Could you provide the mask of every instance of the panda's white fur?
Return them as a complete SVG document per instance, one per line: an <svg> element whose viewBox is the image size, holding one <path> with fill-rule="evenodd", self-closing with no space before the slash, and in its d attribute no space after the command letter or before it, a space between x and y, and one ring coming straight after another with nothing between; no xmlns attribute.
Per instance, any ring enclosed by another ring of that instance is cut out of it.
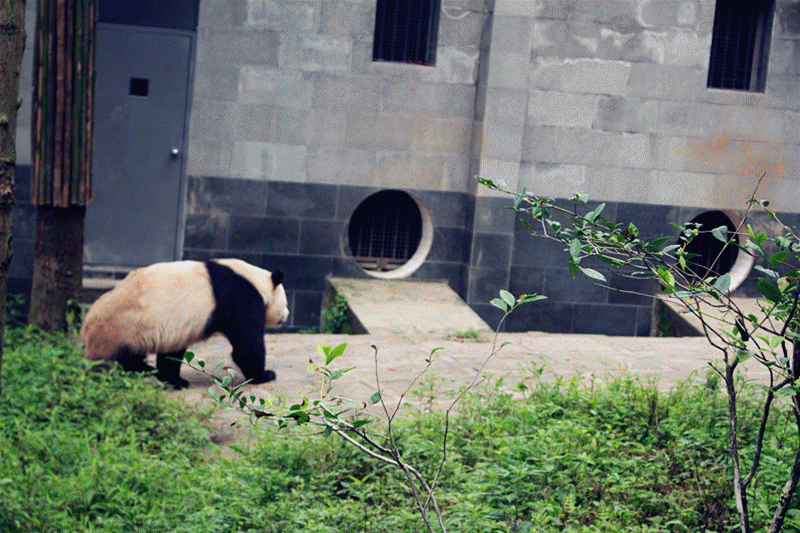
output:
<svg viewBox="0 0 800 533"><path fill-rule="evenodd" d="M179 363L176 368L169 360L181 355L189 345L220 331L234 344L234 360L251 380L264 382L274 378L274 374L258 374L264 371L263 327L277 326L288 319L287 300L280 272L271 272L236 259L216 259L211 262L187 261L158 263L133 271L112 290L101 296L90 308L81 331L86 357L93 360L118 359L127 370L146 370L151 368L144 363L145 354L158 353L159 378L181 388L188 384L179 378ZM258 308L264 314L262 318L252 317ZM253 291L253 287L263 301L264 310ZM260 363L260 369L251 365Z"/></svg>

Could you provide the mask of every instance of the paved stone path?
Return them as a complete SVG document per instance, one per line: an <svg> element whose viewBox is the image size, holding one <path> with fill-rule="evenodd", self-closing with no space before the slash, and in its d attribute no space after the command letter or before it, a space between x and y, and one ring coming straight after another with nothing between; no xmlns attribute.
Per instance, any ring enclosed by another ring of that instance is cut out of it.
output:
<svg viewBox="0 0 800 533"><path fill-rule="evenodd" d="M300 398L300 392L311 394L320 387L316 376L307 372L309 359L321 364L324 360L317 352L317 344L332 346L347 342L346 352L331 366L335 368L356 367L335 383L335 393L349 398L366 400L377 390L374 345L378 347L377 369L386 402L395 404L411 382L424 368L432 350L441 347L435 354L430 372L453 388L470 381L478 374L492 349L492 342L465 341L428 335L328 335L274 334L265 336L267 351L267 367L276 370L278 380L266 384L245 386L256 395L283 395L290 401ZM666 391L677 382L699 371L701 378L708 369L708 362L719 357L702 337L662 338L637 338L594 335L567 335L530 332L499 334L498 343L508 343L487 361L481 372L497 375L508 374L507 383L514 385L525 376L525 368L534 365L545 365L544 379L552 380L558 375L570 377L579 372L586 379L603 380L606 375L624 370L656 379L660 389ZM217 336L193 347L196 357L206 360L206 368L214 368L220 361L236 369L230 359L230 347L224 338ZM191 382L190 390L174 392L206 405L210 403L207 391L212 382L209 377L184 366L182 376ZM241 417L238 413L223 411L217 423L217 441L224 442L237 437L230 431L231 423ZM763 375L754 362L750 377L762 379Z"/></svg>

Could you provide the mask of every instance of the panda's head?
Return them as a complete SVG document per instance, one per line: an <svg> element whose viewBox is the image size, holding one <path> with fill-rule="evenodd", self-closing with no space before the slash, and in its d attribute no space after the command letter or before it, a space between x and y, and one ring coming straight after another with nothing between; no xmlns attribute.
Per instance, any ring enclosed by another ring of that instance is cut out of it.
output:
<svg viewBox="0 0 800 533"><path fill-rule="evenodd" d="M271 272L271 278L273 289L267 302L267 307L265 325L267 327L276 327L286 322L288 318L289 314L287 298L283 284L283 273L279 270Z"/></svg>

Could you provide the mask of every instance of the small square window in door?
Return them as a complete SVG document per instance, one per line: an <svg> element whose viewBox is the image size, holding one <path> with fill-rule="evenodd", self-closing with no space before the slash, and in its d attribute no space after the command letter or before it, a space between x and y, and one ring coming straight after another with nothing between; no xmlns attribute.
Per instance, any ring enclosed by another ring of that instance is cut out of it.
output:
<svg viewBox="0 0 800 533"><path fill-rule="evenodd" d="M149 79L143 78L131 78L130 83L129 94L132 96L147 97L149 89Z"/></svg>

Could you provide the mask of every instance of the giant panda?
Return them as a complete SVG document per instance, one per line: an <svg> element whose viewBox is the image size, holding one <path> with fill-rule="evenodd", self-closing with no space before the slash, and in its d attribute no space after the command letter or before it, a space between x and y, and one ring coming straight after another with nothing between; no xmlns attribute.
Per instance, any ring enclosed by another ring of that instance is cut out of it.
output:
<svg viewBox="0 0 800 533"><path fill-rule="evenodd" d="M281 270L271 272L236 259L216 259L207 262L187 261L157 263L131 272L115 288L101 296L89 309L80 334L85 347L85 356L91 360L117 360L127 371L146 371L154 369L144 362L147 354L156 353L157 378L177 389L186 388L190 383L180 377L181 359L188 346L215 333L222 333L232 344L232 358L247 379L257 384L276 379L274 371L265 369L264 328L280 325L288 319L287 299Z"/></svg>

